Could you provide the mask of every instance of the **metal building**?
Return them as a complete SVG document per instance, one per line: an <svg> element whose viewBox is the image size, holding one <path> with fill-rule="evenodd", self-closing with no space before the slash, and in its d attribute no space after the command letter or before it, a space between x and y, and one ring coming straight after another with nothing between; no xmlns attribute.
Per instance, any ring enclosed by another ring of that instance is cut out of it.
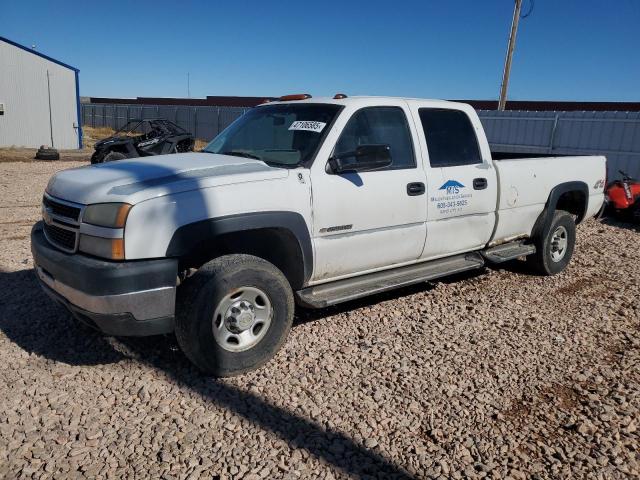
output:
<svg viewBox="0 0 640 480"><path fill-rule="evenodd" d="M78 69L0 36L0 146L38 147L42 145L48 145L60 149L74 149L82 147L81 113L80 108Z"/></svg>

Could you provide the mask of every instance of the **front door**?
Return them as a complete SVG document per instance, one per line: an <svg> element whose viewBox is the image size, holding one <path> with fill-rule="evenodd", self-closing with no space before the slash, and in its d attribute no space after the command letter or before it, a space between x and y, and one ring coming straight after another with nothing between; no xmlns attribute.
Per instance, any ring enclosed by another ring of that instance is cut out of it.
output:
<svg viewBox="0 0 640 480"><path fill-rule="evenodd" d="M402 102L382 101L380 106L346 110L334 126L337 133L326 141L336 141L334 151L316 159L313 166L312 181L313 213L313 232L315 252L315 265L312 283L329 280L401 264L415 262L422 252L426 231L427 201L424 187L425 175L415 147L417 138L408 121L408 107ZM331 154L352 151L360 145L389 145L393 164L383 169L366 172L339 174L326 173L325 166Z"/></svg>

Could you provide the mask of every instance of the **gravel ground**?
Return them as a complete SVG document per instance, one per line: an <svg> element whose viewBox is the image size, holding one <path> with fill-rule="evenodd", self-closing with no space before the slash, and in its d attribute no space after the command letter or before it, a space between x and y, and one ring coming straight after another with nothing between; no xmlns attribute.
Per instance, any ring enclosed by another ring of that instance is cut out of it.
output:
<svg viewBox="0 0 640 480"><path fill-rule="evenodd" d="M520 264L420 286L321 311L299 311L290 338L276 358L260 370L230 380L205 379L187 363L171 338L109 339L75 324L67 313L44 296L35 284L27 234L39 214L40 197L50 173L79 163L2 163L0 219L0 406L0 476L11 478L326 478L637 478L640 474L640 282L639 229L627 225L590 221L579 228L577 251L570 268L562 275L548 279L527 274Z"/></svg>

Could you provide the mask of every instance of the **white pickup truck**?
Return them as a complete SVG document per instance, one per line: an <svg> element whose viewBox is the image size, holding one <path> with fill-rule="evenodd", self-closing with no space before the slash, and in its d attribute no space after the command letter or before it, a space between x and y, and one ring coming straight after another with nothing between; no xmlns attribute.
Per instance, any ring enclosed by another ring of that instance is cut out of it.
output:
<svg viewBox="0 0 640 480"><path fill-rule="evenodd" d="M273 356L285 340L292 324L295 303L308 307L323 307L398 287L526 256L533 268L547 276L565 269L574 251L576 224L598 213L603 203L607 161L601 156L493 159L479 118L469 105L442 101L378 97L349 97L339 94L332 98L312 98L308 95L293 95L253 108L214 139L202 152L133 159L60 171L50 179L43 198L43 219L32 230L32 250L37 275L45 291L67 307L79 320L112 335L154 335L174 332L186 356L204 372L219 376L236 374L259 366Z"/></svg>

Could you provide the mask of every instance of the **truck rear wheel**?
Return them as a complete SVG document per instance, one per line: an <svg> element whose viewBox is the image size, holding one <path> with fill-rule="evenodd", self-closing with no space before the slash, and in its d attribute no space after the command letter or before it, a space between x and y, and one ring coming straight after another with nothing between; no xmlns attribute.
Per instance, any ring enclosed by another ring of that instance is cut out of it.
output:
<svg viewBox="0 0 640 480"><path fill-rule="evenodd" d="M272 264L260 258L251 255L235 254L220 257L206 264L179 289L175 332L178 343L186 356L205 373L219 377L236 375L261 366L274 356L286 339L292 325L294 310L294 302L292 290L284 274Z"/></svg>
<svg viewBox="0 0 640 480"><path fill-rule="evenodd" d="M575 247L576 229L574 218L566 211L559 210L554 213L554 216L549 228L542 232L534 241L536 248L536 253L527 257L527 261L536 272L549 276L562 272L566 268L570 261Z"/></svg>

